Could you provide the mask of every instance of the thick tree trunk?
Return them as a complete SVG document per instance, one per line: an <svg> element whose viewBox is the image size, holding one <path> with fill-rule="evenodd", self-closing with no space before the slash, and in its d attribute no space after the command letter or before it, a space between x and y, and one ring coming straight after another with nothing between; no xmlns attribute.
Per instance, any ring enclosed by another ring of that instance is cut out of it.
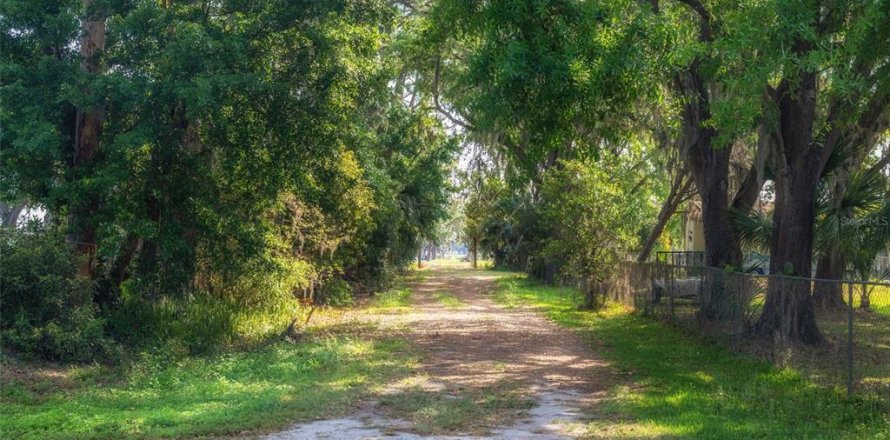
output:
<svg viewBox="0 0 890 440"><path fill-rule="evenodd" d="M797 175L778 179L776 183L777 194L773 233L771 243L770 273L774 275L790 275L794 277L777 276L770 279L766 300L762 314L756 325L756 330L760 333L784 340L797 341L809 344L819 344L822 338L816 322L813 302L810 289L810 276L814 235L813 224L815 216L815 192L818 176Z"/></svg>
<svg viewBox="0 0 890 440"><path fill-rule="evenodd" d="M674 85L677 91L683 94L686 100L683 110L683 120L681 150L684 154L687 165L695 181L701 201L705 248L705 266L721 268L728 266L739 267L742 261L740 241L731 229L729 210L729 163L732 149L728 147L715 149L712 143L718 133L707 124L711 117L709 92L703 76L699 70L700 61L694 61L686 71L675 77ZM702 306L702 316L708 319L722 319L729 311L729 302L724 289L714 288ZM701 38L705 41L710 41L709 23L706 14L702 14Z"/></svg>
<svg viewBox="0 0 890 440"><path fill-rule="evenodd" d="M739 241L731 228L728 206L728 180L730 148L716 150L709 148L703 155L703 162L697 166L696 179L702 204L702 214L705 244L705 265L709 267L723 268L729 266L737 268L741 266L742 255ZM701 307L702 317L715 320L725 319L731 315L733 308L731 307L732 299L727 296L727 291L719 282L709 289L710 295L705 296Z"/></svg>
<svg viewBox="0 0 890 440"><path fill-rule="evenodd" d="M81 276L91 278L95 277L96 227L94 219L99 207L99 194L90 193L84 197L84 201L70 208L69 225L73 230L68 239L73 245L82 259L79 270ZM95 157L99 150L99 140L104 112L101 105L92 108L78 109L76 117L73 164L75 168L88 169L92 165ZM103 14L92 10L94 0L83 0L83 5L87 15L83 20L83 35L80 42L81 71L89 75L100 74L100 56L105 46L106 19ZM85 90L85 94L92 94L93 90Z"/></svg>
<svg viewBox="0 0 890 440"><path fill-rule="evenodd" d="M705 245L705 266L722 268L728 266L740 267L742 256L739 241L731 229L728 205L728 166L730 153L730 149L714 150L709 148L709 153L705 155L704 164L696 173L696 181L702 205L702 215Z"/></svg>
<svg viewBox="0 0 890 440"><path fill-rule="evenodd" d="M776 154L777 174L775 182L776 196L771 245L770 273L774 275L790 275L804 278L794 278L778 276L771 278L763 311L755 327L756 332L784 341L794 341L817 345L822 339L815 317L810 281L813 253L816 189L821 173L830 154L830 146L820 146L813 142L813 128L816 111L816 73L806 73L792 83L785 80L776 93L779 112L779 127L781 140L777 143Z"/></svg>
<svg viewBox="0 0 890 440"><path fill-rule="evenodd" d="M813 296L813 302L815 307L824 310L843 310L846 306L843 297L843 290L840 282L817 282L814 287ZM843 257L837 249L831 249L828 253L820 255L817 260L817 264L815 278L823 280L839 280L843 278L844 268L844 264Z"/></svg>
<svg viewBox="0 0 890 440"><path fill-rule="evenodd" d="M159 241L157 235L142 238L141 248L138 255L138 260L136 270L144 277L158 277L158 271L160 251ZM144 201L146 208L146 216L152 225L159 225L161 212L160 202L153 194L147 194Z"/></svg>
<svg viewBox="0 0 890 440"><path fill-rule="evenodd" d="M682 74L675 79L675 88L686 97L687 102L683 109L683 130L682 147L685 151L685 160L695 181L702 204L702 211L705 245L705 265L713 267L740 266L742 258L740 243L731 228L729 213L729 162L732 149L728 147L717 149L713 148L713 140L716 136L715 130L707 125L711 117L708 90L695 62Z"/></svg>

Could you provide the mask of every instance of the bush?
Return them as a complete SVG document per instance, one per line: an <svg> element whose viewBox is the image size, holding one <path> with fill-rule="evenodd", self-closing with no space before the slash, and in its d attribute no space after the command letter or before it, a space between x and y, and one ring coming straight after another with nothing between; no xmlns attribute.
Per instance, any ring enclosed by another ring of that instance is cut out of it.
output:
<svg viewBox="0 0 890 440"><path fill-rule="evenodd" d="M310 278L314 275L310 264L297 260L286 261L282 260L279 265L256 265L254 270L215 284L205 282L200 289L193 289L173 295L153 295L132 279L124 282L121 287L119 306L108 314L108 332L118 341L137 350L158 350L172 347L183 355L212 353L233 347L244 348L263 343L273 336L280 335L299 312L300 303L294 293L310 283Z"/></svg>
<svg viewBox="0 0 890 440"><path fill-rule="evenodd" d="M324 285L321 299L324 304L334 307L344 307L351 306L354 302L352 289L348 282L341 279L333 279Z"/></svg>
<svg viewBox="0 0 890 440"><path fill-rule="evenodd" d="M20 230L3 228L0 232L0 254L2 258L2 285L0 289L0 325L2 329L4 345L22 352L47 359L68 362L86 362L109 356L112 345L104 335L104 322L98 315L98 310L92 301L93 287L91 283L78 277L74 254L64 242L62 234L37 223L33 223Z"/></svg>

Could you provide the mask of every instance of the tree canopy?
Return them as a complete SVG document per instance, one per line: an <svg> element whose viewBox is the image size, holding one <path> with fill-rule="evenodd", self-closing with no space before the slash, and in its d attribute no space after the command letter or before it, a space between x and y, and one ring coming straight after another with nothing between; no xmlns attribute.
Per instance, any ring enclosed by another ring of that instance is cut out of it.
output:
<svg viewBox="0 0 890 440"><path fill-rule="evenodd" d="M378 290L411 261L425 241L460 230L473 249L492 254L495 264L527 271L550 281L580 276L603 282L630 252L645 261L653 249L676 249L685 238L676 211L697 211L703 226L705 264L742 271L751 243L769 253L771 274L812 276L839 279L855 270L863 278L876 254L887 249L886 218L890 109L890 3L885 0L618 0L450 0L428 1L341 0L318 2L271 0L4 0L1 8L0 201L46 209L44 221L25 232L6 231L5 245L19 268L52 266L53 288L33 281L41 277L27 269L3 295L4 328L21 348L57 338L54 328L94 328L112 340L122 341L121 322L143 320L143 341L165 333L164 312L185 322L199 300L237 313L221 312L216 338L248 338L293 324L306 305ZM813 310L839 301L837 291L814 292L771 285L756 332L813 343L821 341ZM68 353L47 347L49 358L88 358L114 343ZM704 318L720 319L724 299L715 294L701 307ZM461 225L443 226L455 197L462 198ZM69 295L47 295L45 290L69 289ZM264 331L243 330L258 319Z"/></svg>

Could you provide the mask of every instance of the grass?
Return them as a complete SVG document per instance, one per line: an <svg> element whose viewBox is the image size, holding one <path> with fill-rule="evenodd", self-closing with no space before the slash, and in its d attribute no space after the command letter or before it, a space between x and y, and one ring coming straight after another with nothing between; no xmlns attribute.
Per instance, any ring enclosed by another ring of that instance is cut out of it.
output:
<svg viewBox="0 0 890 440"><path fill-rule="evenodd" d="M404 312L410 309L412 292L409 285L420 283L427 277L427 271L420 269L413 269L400 276L395 286L381 292L376 293L372 298L369 305L369 311Z"/></svg>
<svg viewBox="0 0 890 440"><path fill-rule="evenodd" d="M371 303L371 309L404 309L410 307L410 302L411 290L405 287L399 287L390 289L375 295Z"/></svg>
<svg viewBox="0 0 890 440"><path fill-rule="evenodd" d="M415 386L385 395L380 400L381 408L392 416L407 420L412 424L412 430L420 434L452 434L456 432L484 435L489 434L489 429L501 425L523 413L534 406L534 400L523 392L517 384L501 383L485 387L462 389L453 394L442 390L426 390L419 386Z"/></svg>
<svg viewBox="0 0 890 440"><path fill-rule="evenodd" d="M453 294L448 292L439 292L437 295L437 299L446 307L455 309L464 307L467 305Z"/></svg>
<svg viewBox="0 0 890 440"><path fill-rule="evenodd" d="M870 305L872 311L890 318L890 287L878 285L870 287L869 291ZM854 307L859 307L861 303L861 290L859 291L860 295L854 295Z"/></svg>
<svg viewBox="0 0 890 440"><path fill-rule="evenodd" d="M5 373L0 406L0 432L3 438L41 439L169 438L242 434L282 428L296 421L344 414L360 399L376 391L378 386L409 371L415 360L404 341L392 339L370 340L347 336L326 336L297 345L281 342L253 351L232 353L205 358L190 358L172 363L159 358L147 359L124 371L95 367L78 367L32 375L28 381Z"/></svg>
<svg viewBox="0 0 890 440"><path fill-rule="evenodd" d="M125 366L111 367L97 365L63 367L22 362L11 356L0 357L0 438L37 439L181 438L252 435L280 429L299 421L342 416L354 408L357 401L380 394L388 383L410 377L418 362L417 354L405 341L380 330L372 320L343 320L344 310L326 309L315 314L308 333L300 344L278 342L252 350L238 351L202 357L180 357L169 351L146 356ZM422 281L425 275L422 271L412 271L403 275L396 286L377 295L359 313L387 313L410 309L410 283Z"/></svg>
<svg viewBox="0 0 890 440"><path fill-rule="evenodd" d="M815 386L793 370L776 368L764 362L729 352L723 348L657 322L629 313L619 305L612 305L598 312L581 311L577 308L575 294L566 289L541 286L519 277L500 280L494 300L507 305L529 305L537 307L558 324L577 329L584 334L627 380L611 389L608 401L587 428L589 438L619 438L786 439L883 439L890 438L890 416L879 401L846 397L840 392Z"/></svg>

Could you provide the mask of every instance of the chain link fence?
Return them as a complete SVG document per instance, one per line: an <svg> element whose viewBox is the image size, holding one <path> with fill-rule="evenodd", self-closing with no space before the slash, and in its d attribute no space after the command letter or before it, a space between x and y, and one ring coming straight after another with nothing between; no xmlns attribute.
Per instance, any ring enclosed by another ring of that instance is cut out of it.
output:
<svg viewBox="0 0 890 440"><path fill-rule="evenodd" d="M619 302L646 315L715 339L732 349L801 371L816 383L844 388L850 393L873 394L890 400L890 283L843 280L822 280L794 277L733 272L702 266L695 258L673 254L650 263L627 262L622 265L616 278L606 283L583 282L578 284L586 294L588 306L594 307L608 300ZM767 292L772 289L776 298L787 298L791 295L802 295L813 302L819 331L824 342L815 346L760 336L754 331L767 303Z"/></svg>

